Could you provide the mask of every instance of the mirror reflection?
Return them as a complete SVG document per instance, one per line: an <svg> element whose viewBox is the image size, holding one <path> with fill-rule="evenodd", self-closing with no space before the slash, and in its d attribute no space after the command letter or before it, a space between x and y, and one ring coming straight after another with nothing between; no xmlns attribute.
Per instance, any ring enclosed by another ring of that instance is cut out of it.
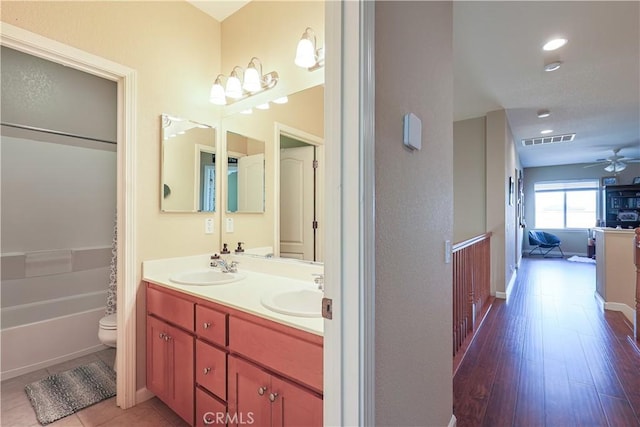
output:
<svg viewBox="0 0 640 427"><path fill-rule="evenodd" d="M250 213L263 213L265 208L265 143L240 134L228 131L226 135L227 151L227 212Z"/></svg>
<svg viewBox="0 0 640 427"><path fill-rule="evenodd" d="M254 110L251 115L241 114L229 115L222 119L221 126L225 131L228 161L224 161L228 197L224 198L227 205L222 220L221 243L243 241L249 253L319 262L324 259L324 217L324 88L320 84L289 95L287 103L273 103L268 110ZM245 209L240 205L241 184L240 165L244 158L254 153L265 154L256 162L253 200L257 206ZM263 215L235 215L239 212L261 212ZM238 148L250 145L252 140L255 147L251 152Z"/></svg>
<svg viewBox="0 0 640 427"><path fill-rule="evenodd" d="M165 212L214 212L216 208L216 142L215 127L162 113L162 127L161 210Z"/></svg>

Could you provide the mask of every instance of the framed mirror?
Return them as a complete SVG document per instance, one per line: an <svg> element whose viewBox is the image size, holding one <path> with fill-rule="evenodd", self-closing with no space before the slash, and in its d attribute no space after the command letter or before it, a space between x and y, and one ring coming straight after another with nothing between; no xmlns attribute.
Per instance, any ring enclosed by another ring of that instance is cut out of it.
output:
<svg viewBox="0 0 640 427"><path fill-rule="evenodd" d="M216 129L212 126L162 113L162 127L161 136L162 140L161 179L161 211L166 212L216 212L217 167L216 160Z"/></svg>
<svg viewBox="0 0 640 427"><path fill-rule="evenodd" d="M227 161L227 200L226 211L230 213L263 213L265 209L265 143L234 132L226 131Z"/></svg>

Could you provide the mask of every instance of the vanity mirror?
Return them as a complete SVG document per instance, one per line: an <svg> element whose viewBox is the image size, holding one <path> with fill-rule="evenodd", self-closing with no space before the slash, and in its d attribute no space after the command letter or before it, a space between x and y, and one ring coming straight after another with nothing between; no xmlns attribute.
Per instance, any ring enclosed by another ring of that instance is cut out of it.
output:
<svg viewBox="0 0 640 427"><path fill-rule="evenodd" d="M272 104L268 110L255 109L251 115L236 114L223 117L221 124L226 140L226 153L222 158L227 171L221 171L228 177L224 181L226 188L223 198L227 204L222 220L221 243L243 241L249 252L259 253L310 261L323 261L323 243L324 179L323 174L324 90L321 84L289 95L287 104ZM240 206L241 182L239 170L241 161L250 155L261 155L251 176L256 179L252 181L255 207L244 209ZM237 215L244 212L261 212L261 215ZM253 145L253 149L246 151L239 147Z"/></svg>
<svg viewBox="0 0 640 427"><path fill-rule="evenodd" d="M227 159L227 212L248 213L263 213L265 208L265 143L237 133L226 131Z"/></svg>
<svg viewBox="0 0 640 427"><path fill-rule="evenodd" d="M211 126L166 114L161 114L162 123L161 142L162 146L161 175L161 210L165 212L216 212L216 129Z"/></svg>

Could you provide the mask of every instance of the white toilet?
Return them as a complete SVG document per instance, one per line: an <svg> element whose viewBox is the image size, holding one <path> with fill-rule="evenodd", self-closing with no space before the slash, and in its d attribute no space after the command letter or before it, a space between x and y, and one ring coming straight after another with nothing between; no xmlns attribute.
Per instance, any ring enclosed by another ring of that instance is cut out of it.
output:
<svg viewBox="0 0 640 427"><path fill-rule="evenodd" d="M99 322L99 328L98 337L102 344L111 347L116 347L117 335L117 314L113 314L102 317ZM114 371L115 367L116 362L114 362ZM116 355L116 361L117 359L117 353Z"/></svg>

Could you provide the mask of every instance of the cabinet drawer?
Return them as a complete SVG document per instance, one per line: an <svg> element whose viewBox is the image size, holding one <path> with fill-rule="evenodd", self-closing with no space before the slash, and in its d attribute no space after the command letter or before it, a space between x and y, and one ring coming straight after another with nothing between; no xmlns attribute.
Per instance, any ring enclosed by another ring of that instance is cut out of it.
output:
<svg viewBox="0 0 640 427"><path fill-rule="evenodd" d="M202 427L211 425L218 426L226 426L226 420L227 416L226 409L226 405L208 394L199 388L196 388L196 412L195 427Z"/></svg>
<svg viewBox="0 0 640 427"><path fill-rule="evenodd" d="M200 337L222 346L227 346L227 319L228 315L224 313L199 305L196 305L196 334Z"/></svg>
<svg viewBox="0 0 640 427"><path fill-rule="evenodd" d="M188 301L174 296L151 287L147 287L147 312L155 315L171 323L190 331L194 331L194 303Z"/></svg>
<svg viewBox="0 0 640 427"><path fill-rule="evenodd" d="M264 366L309 386L322 393L323 367L323 350L322 346L285 333L232 316L229 320L229 347L232 352L240 354Z"/></svg>
<svg viewBox="0 0 640 427"><path fill-rule="evenodd" d="M226 400L227 370L227 356L225 352L197 339L196 344L196 383L205 388L219 397L223 400Z"/></svg>

